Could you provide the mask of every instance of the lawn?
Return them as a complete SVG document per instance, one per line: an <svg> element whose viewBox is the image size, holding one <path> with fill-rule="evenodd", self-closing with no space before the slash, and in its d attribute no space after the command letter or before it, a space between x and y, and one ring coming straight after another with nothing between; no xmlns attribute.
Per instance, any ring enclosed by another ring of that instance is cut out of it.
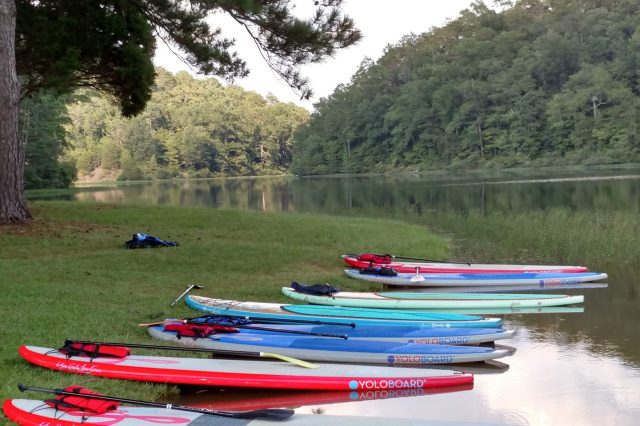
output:
<svg viewBox="0 0 640 426"><path fill-rule="evenodd" d="M75 383L108 394L131 398L168 401L175 396L176 387L80 376L50 371L29 365L18 356L17 349L21 344L60 347L66 338L123 342L154 343L137 324L172 317L192 317L198 314L179 303L171 308L170 303L193 282L202 286L197 295L241 300L290 302L279 293L281 287L295 281L306 283L328 282L339 288L364 291L379 288L348 279L342 272L341 253L373 251L446 259L450 242L432 234L424 227L387 220L281 213L265 213L199 208L113 205L50 201L30 204L35 217L29 225L0 225L0 308L3 320L0 330L0 375L3 379L0 389L0 399L23 397L42 398L43 394L19 394L16 385L20 383L44 387L62 387ZM127 250L122 246L137 231L180 242L179 247Z"/></svg>

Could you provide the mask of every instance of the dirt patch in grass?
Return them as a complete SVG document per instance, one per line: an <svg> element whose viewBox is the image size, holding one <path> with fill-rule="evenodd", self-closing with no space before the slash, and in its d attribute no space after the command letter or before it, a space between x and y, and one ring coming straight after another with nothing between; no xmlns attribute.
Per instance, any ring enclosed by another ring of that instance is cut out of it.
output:
<svg viewBox="0 0 640 426"><path fill-rule="evenodd" d="M27 238L37 237L48 238L63 238L63 234L71 232L72 233L113 232L123 232L122 228L110 225L87 223L68 221L34 219L28 222L20 224L0 224L0 237L7 235L16 236L23 236ZM33 217L38 217L35 213Z"/></svg>
<svg viewBox="0 0 640 426"><path fill-rule="evenodd" d="M30 237L34 237L38 236L50 238L63 238L63 233L70 232L81 232L88 233L98 231L102 232L115 230L120 231L120 229L112 226L103 225L68 222L46 222L34 220L23 224L0 224L0 236L5 235L9 235Z"/></svg>

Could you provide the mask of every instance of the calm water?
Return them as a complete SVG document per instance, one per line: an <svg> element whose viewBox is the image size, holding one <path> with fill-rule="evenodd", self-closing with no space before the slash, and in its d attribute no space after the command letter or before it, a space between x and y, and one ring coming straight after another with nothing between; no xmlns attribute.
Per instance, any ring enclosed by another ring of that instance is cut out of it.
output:
<svg viewBox="0 0 640 426"><path fill-rule="evenodd" d="M476 375L475 386L436 394L415 391L400 393L299 393L216 391L186 396L179 402L225 409L249 409L269 405L297 407L297 412L416 418L448 424L452 422L523 425L638 425L640 420L640 284L639 263L607 266L609 288L586 290L585 312L520 314L504 315L505 327L517 329L516 337L503 343L517 349L515 354L490 365L465 366ZM600 172L600 176L543 175L522 177L512 176L421 177L412 175L397 177L283 178L238 179L138 184L97 188L48 197L88 201L204 206L255 210L381 216L421 223L431 213L437 211L463 212L470 209L514 212L554 208L640 212L640 170Z"/></svg>

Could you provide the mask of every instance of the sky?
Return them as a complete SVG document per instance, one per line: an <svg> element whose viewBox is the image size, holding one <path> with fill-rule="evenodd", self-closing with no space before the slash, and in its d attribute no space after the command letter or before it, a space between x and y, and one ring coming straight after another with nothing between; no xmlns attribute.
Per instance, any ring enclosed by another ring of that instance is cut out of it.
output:
<svg viewBox="0 0 640 426"><path fill-rule="evenodd" d="M315 96L309 100L300 100L298 95L268 67L260 55L256 46L241 26L223 14L213 16L209 21L212 27L221 27L224 37L236 39L235 48L241 58L245 60L251 72L248 77L233 82L247 90L254 91L264 96L270 93L276 96L281 102L292 102L312 111L314 102L331 94L337 85L348 83L363 59L370 58L375 61L381 57L386 46L397 43L404 35L411 33L419 34L444 25L450 20L457 18L460 11L469 7L471 0L345 0L342 6L343 13L353 18L364 37L358 44L338 51L334 57L326 59L323 63L307 65L301 68L303 74L309 78ZM175 73L184 69L196 77L197 73L185 64L160 40L153 63ZM300 17L310 17L314 9L313 0L294 0L296 15Z"/></svg>

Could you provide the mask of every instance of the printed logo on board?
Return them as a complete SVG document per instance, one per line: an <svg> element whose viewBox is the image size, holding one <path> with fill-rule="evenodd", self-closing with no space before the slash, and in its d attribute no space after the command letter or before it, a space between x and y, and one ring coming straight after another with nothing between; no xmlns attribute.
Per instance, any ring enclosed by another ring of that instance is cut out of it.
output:
<svg viewBox="0 0 640 426"><path fill-rule="evenodd" d="M454 357L451 355L391 355L387 357L387 359L389 364L430 364L449 363L453 362Z"/></svg>
<svg viewBox="0 0 640 426"><path fill-rule="evenodd" d="M423 388L426 382L426 379L390 379L373 379L351 380L348 387L352 390L383 390L400 389ZM352 392L351 397L355 393L357 397L357 392Z"/></svg>

